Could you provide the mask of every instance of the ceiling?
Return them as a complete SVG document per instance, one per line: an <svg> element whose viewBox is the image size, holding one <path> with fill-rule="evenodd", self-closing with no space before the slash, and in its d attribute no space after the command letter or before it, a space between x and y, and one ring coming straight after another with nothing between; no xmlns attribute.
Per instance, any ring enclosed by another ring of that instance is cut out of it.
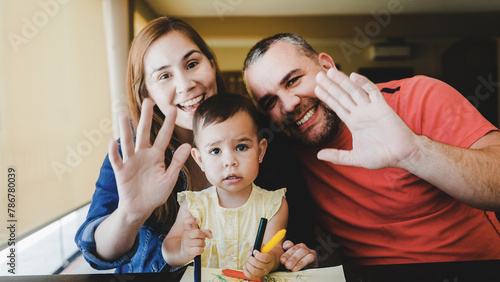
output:
<svg viewBox="0 0 500 282"><path fill-rule="evenodd" d="M307 0L193 0L144 0L154 10L157 15L173 15L181 17L218 17L243 16L271 16L324 15L370 14L372 12L388 11L392 14L444 13L481 12L489 12L500 11L500 0Z"/></svg>

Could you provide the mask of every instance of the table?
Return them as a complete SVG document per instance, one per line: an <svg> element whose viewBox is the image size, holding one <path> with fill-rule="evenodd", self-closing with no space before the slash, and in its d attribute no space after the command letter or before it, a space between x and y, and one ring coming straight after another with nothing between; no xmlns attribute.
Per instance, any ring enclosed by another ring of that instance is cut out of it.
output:
<svg viewBox="0 0 500 282"><path fill-rule="evenodd" d="M344 271L347 282L364 282L421 281L430 282L434 281L439 282L459 282L470 281L477 282L490 281L495 282L500 281L500 260L449 262L435 263L411 264L389 265L364 266L354 265L343 265ZM0 277L0 281L25 282L29 281L54 282L117 282L140 281L164 282L171 281L179 281L184 271L181 270L175 273L145 273L123 274L92 274L70 275L15 276L5 277Z"/></svg>
<svg viewBox="0 0 500 282"><path fill-rule="evenodd" d="M476 282L491 281L500 281L500 260L489 260L487 261L446 262L438 263L408 264L394 265L360 266L354 266L344 265L344 271L347 281L366 282L387 282L398 281L455 282L472 281Z"/></svg>

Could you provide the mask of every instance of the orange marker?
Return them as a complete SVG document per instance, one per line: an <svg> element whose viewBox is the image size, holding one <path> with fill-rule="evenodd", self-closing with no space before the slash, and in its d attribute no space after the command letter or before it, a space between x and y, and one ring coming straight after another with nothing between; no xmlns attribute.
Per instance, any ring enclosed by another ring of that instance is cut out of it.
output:
<svg viewBox="0 0 500 282"><path fill-rule="evenodd" d="M265 280L262 278L257 278L253 279L246 277L242 271L233 270L229 269L226 269L222 270L222 273L227 276L237 278L244 279L252 281L262 282Z"/></svg>

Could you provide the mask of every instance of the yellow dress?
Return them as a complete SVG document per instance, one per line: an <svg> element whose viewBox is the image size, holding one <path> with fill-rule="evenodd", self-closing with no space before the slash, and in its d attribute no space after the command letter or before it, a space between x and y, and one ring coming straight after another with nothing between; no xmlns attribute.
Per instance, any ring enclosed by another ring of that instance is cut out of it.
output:
<svg viewBox="0 0 500 282"><path fill-rule="evenodd" d="M213 235L213 239L206 239L206 244L204 252L201 256L202 266L212 268L224 268L237 269L241 270L246 262L247 253L253 246L259 225L261 217L265 217L269 220L274 216L279 209L286 191L286 187L275 191L267 191L253 184L252 191L249 198L245 204L237 208L224 208L219 205L217 192L215 186L197 192L189 191L178 193L178 203L183 204L186 200L188 209L194 217L199 220L201 229L210 229Z"/></svg>

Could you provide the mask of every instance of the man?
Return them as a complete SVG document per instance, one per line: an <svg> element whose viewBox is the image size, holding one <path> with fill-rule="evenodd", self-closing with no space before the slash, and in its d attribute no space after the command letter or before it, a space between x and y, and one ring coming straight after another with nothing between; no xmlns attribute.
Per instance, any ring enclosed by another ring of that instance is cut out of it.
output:
<svg viewBox="0 0 500 282"><path fill-rule="evenodd" d="M245 61L244 76L249 89L258 103L284 132L298 142L295 150L303 164L308 188L316 208L315 212L320 222L340 243L340 251L345 263L372 264L384 264L488 259L500 259L500 224L491 210L500 210L500 132L484 119L470 103L451 87L437 80L422 76L375 85L365 78L354 73L349 77L335 69L334 61L328 54L319 54L299 36L291 34L279 34L262 40L251 49Z"/></svg>

